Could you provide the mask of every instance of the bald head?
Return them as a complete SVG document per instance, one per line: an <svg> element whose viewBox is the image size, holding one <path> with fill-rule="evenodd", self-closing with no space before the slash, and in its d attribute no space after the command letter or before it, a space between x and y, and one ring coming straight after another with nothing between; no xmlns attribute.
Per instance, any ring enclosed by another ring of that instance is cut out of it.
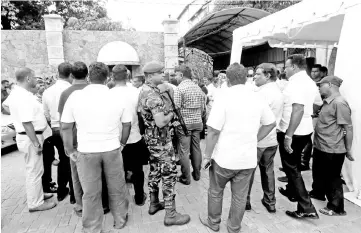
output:
<svg viewBox="0 0 361 233"><path fill-rule="evenodd" d="M23 68L21 68L15 72L15 76L18 83L22 83L27 80L26 79L27 77L31 77L34 76L34 71L32 69L25 67Z"/></svg>

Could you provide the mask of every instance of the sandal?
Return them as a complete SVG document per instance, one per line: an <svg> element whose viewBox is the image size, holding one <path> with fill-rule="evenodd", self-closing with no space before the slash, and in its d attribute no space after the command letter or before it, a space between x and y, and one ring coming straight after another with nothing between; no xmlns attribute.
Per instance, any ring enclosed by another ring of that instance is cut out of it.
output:
<svg viewBox="0 0 361 233"><path fill-rule="evenodd" d="M330 216L344 216L348 214L344 211L339 213L334 212L336 211L331 210L326 207L321 209L320 208L319 212L325 215Z"/></svg>

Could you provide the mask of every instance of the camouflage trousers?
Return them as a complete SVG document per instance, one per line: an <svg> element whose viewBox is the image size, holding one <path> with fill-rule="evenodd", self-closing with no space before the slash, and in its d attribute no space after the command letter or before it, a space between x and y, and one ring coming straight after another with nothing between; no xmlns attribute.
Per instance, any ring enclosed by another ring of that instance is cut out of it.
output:
<svg viewBox="0 0 361 233"><path fill-rule="evenodd" d="M177 172L176 161L170 156L165 156L155 157L151 155L149 163L150 165L150 169L148 179L148 187L150 193L159 191L159 184L162 179L162 186L163 198L165 202L165 208L171 208L173 201L175 197L175 186L177 179Z"/></svg>

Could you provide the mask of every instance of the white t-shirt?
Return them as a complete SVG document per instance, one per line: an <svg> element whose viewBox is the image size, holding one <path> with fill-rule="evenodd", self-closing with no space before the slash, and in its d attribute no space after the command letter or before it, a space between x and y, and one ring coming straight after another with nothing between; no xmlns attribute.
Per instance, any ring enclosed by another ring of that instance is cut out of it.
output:
<svg viewBox="0 0 361 233"><path fill-rule="evenodd" d="M43 131L47 128L47 123L41 103L37 101L36 97L30 92L19 86L19 87L13 89L10 95L7 100L6 104L9 108L14 126L17 133L22 132L26 132L22 124L24 122L30 122L33 124L35 131Z"/></svg>
<svg viewBox="0 0 361 233"><path fill-rule="evenodd" d="M223 168L235 170L255 168L257 164L257 136L260 125L268 125L275 122L275 118L270 108L264 100L259 94L252 91L243 85L237 85L229 88L225 91L219 93L214 103L209 117L207 123L208 126L220 131L219 138L214 150L212 157L217 163L217 164Z"/></svg>
<svg viewBox="0 0 361 233"><path fill-rule="evenodd" d="M119 100L125 100L129 106L132 111L132 118L131 129L127 144L137 143L140 139L141 141L141 136L139 128L139 124L138 119L137 110L139 95L139 90L136 88L132 86L117 86L109 90L110 92L111 98L115 103ZM120 134L120 138L121 140L122 125L121 123L119 129Z"/></svg>
<svg viewBox="0 0 361 233"><path fill-rule="evenodd" d="M275 82L271 82L259 87L258 92L261 96L263 96L265 100L268 104L272 111L276 119L276 121L277 125L280 121L282 116L283 108L283 96L278 86ZM258 147L261 148L265 148L278 145L277 139L276 128L276 126L265 138L258 142Z"/></svg>
<svg viewBox="0 0 361 233"><path fill-rule="evenodd" d="M300 71L289 78L288 86L283 90L284 99L283 114L280 122L278 128L280 131L285 132L288 128L291 116L292 110L292 103L300 104L304 106L304 113L302 117L301 121L299 125L293 135L307 135L313 132L312 116L313 112L313 104L321 106L323 103L317 87L313 80L307 75L306 71Z"/></svg>
<svg viewBox="0 0 361 233"><path fill-rule="evenodd" d="M56 83L44 91L42 98L42 100L45 116L50 118L51 122L51 126L52 128L56 127L60 127L59 120L60 122L60 115L58 111L59 102L62 92L71 86L72 85L68 82L63 80L57 80Z"/></svg>
<svg viewBox="0 0 361 233"><path fill-rule="evenodd" d="M77 131L78 151L85 153L105 152L114 150L120 147L120 135L119 128L121 123L127 123L132 121L132 112L128 106L125 99L111 99L112 97L111 93L107 86L99 84L91 84L80 90L74 91L69 97L64 107L62 115L61 121L65 123L76 123Z"/></svg>

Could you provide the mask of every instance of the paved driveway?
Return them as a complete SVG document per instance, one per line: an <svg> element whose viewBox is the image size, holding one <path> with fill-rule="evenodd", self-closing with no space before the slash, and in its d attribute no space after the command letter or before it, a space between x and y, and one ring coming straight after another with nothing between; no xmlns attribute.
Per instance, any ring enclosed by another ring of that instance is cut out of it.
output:
<svg viewBox="0 0 361 233"><path fill-rule="evenodd" d="M49 232L64 233L81 232L81 220L73 212L73 207L69 202L69 197L52 210L41 212L29 213L26 205L24 169L24 161L21 153L17 151L1 157L1 231L5 233L30 232L44 233ZM345 207L348 215L344 217L330 217L320 214L320 220L294 220L285 215L285 210L292 210L296 209L296 204L290 202L277 191L276 193L277 201L277 214L269 214L262 205L260 201L262 196L259 172L257 170L252 193L252 211L245 213L242 225L242 232L256 233L285 233L308 232L337 233L361 233L361 208L345 200ZM198 213L205 213L207 204L208 173L204 172L200 181L193 181L188 187L178 183L176 187L176 203L178 211L190 214L192 219L189 224L182 226L165 227L163 224L164 210L151 217L147 212L149 201L142 207L137 207L131 199L129 220L125 229L115 231L113 227L111 214L105 215L103 228L104 232L151 233L163 232L206 233L211 231L201 225L198 219ZM228 214L231 196L229 184L224 193L222 221L220 232L227 232L225 224ZM311 171L303 172L303 174L308 190L311 184ZM277 170L280 165L279 156L276 154L275 171L277 177L285 174ZM313 200L317 210L324 207L326 202ZM276 188L285 185L276 180ZM129 185L130 194L134 196L133 187ZM53 167L53 177L56 177L56 167ZM147 173L149 167L145 167Z"/></svg>

